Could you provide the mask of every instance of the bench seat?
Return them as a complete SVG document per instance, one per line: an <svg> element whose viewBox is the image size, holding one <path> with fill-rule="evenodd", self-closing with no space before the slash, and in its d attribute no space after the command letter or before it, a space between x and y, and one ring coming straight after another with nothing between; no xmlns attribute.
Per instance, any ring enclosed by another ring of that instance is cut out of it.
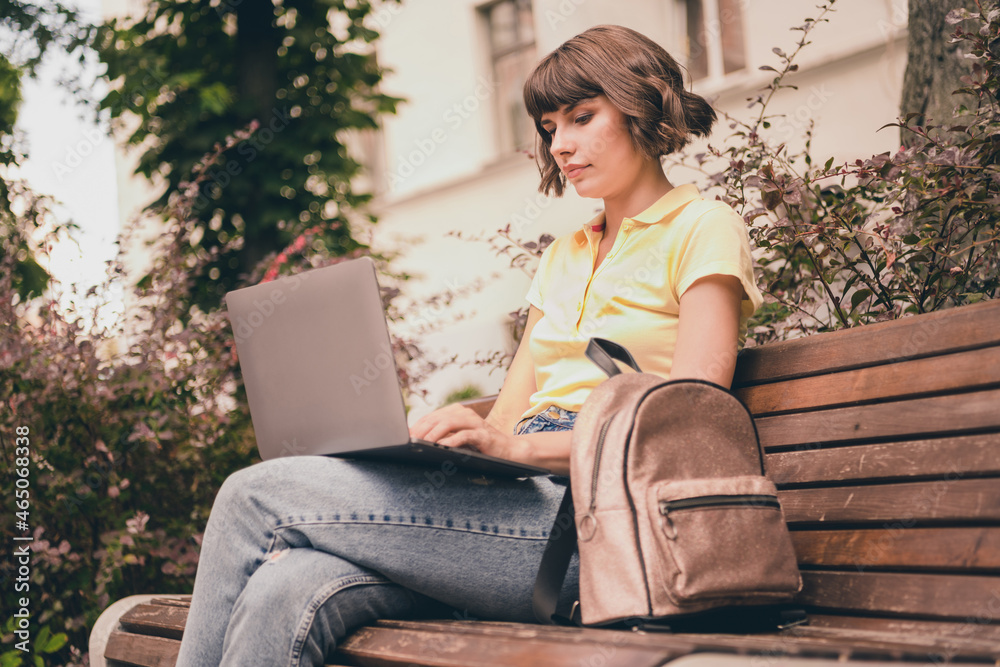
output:
<svg viewBox="0 0 1000 667"><path fill-rule="evenodd" d="M457 620L409 621L384 620L359 629L342 644L334 665L526 666L637 665L767 665L882 664L894 662L1000 664L1000 301L984 303L747 349L740 355L733 389L753 412L765 454L766 473L776 483L805 584L797 602L809 613L809 624L771 633L748 635L646 633ZM92 665L105 655L111 664L172 665L186 613L185 599L151 600L147 596L123 613L122 607L102 618L105 640L92 633ZM471 404L485 414L489 400Z"/></svg>

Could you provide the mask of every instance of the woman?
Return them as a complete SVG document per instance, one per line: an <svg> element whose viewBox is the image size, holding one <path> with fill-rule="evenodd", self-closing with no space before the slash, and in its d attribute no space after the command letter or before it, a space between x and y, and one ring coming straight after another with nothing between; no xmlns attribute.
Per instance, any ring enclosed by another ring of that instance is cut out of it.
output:
<svg viewBox="0 0 1000 667"><path fill-rule="evenodd" d="M692 135L707 136L716 115L703 99L684 90L680 67L662 48L633 30L602 25L573 38L540 62L525 85L525 101L540 136L541 191L561 195L568 182L583 196L604 200L604 212L577 232L557 240L545 252L528 295L530 306L526 329L494 408L485 420L461 405L446 407L418 420L410 435L450 446L472 446L488 454L549 468L556 476L516 480L483 480L457 472L435 476L418 467L317 457L297 457L268 461L232 475L220 490L205 535L193 599L178 665L318 665L353 628L378 618L407 616L450 605L459 617L530 621L532 584L569 470L570 435L576 412L604 374L582 356L590 335L607 337L628 347L643 369L670 378L702 378L729 387L746 320L761 300L753 279L749 245L742 219L724 204L703 200L692 185L674 188L663 172L659 157L680 149ZM577 568L573 562L559 601L564 614L576 596Z"/></svg>

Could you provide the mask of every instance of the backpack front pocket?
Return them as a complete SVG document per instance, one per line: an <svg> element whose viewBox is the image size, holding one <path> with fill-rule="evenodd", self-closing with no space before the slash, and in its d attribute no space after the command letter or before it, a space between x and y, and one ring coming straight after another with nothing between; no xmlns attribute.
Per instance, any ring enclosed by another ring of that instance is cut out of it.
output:
<svg viewBox="0 0 1000 667"><path fill-rule="evenodd" d="M801 583L792 546L778 501L774 484L762 476L665 481L650 487L648 513L653 525L656 553L650 574L651 595L654 600L665 594L669 601L677 606L731 597L735 602L758 600L763 603L789 597L800 589Z"/></svg>

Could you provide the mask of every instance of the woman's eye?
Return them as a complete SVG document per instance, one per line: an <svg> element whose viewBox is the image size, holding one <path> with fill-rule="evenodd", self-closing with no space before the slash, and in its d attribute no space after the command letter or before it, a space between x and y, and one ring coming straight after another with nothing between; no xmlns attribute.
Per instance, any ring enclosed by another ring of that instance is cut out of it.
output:
<svg viewBox="0 0 1000 667"><path fill-rule="evenodd" d="M583 114L579 116L574 120L579 124L584 124L588 122L592 118L592 114Z"/></svg>

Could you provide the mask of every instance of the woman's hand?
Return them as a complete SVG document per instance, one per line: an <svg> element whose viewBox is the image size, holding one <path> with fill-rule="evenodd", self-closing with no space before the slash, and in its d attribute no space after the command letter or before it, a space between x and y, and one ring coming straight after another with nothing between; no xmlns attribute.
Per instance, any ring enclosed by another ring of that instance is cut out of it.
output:
<svg viewBox="0 0 1000 667"><path fill-rule="evenodd" d="M533 433L526 435L516 436L502 432L469 408L456 404L452 404L422 417L410 429L410 437L426 440L450 447L470 447L484 454L548 469L555 474L568 475L571 431Z"/></svg>
<svg viewBox="0 0 1000 667"><path fill-rule="evenodd" d="M470 447L484 454L510 460L522 460L526 443L511 434L504 433L497 429L471 409L459 404L452 404L424 416L409 428L411 437L437 443L449 447Z"/></svg>

